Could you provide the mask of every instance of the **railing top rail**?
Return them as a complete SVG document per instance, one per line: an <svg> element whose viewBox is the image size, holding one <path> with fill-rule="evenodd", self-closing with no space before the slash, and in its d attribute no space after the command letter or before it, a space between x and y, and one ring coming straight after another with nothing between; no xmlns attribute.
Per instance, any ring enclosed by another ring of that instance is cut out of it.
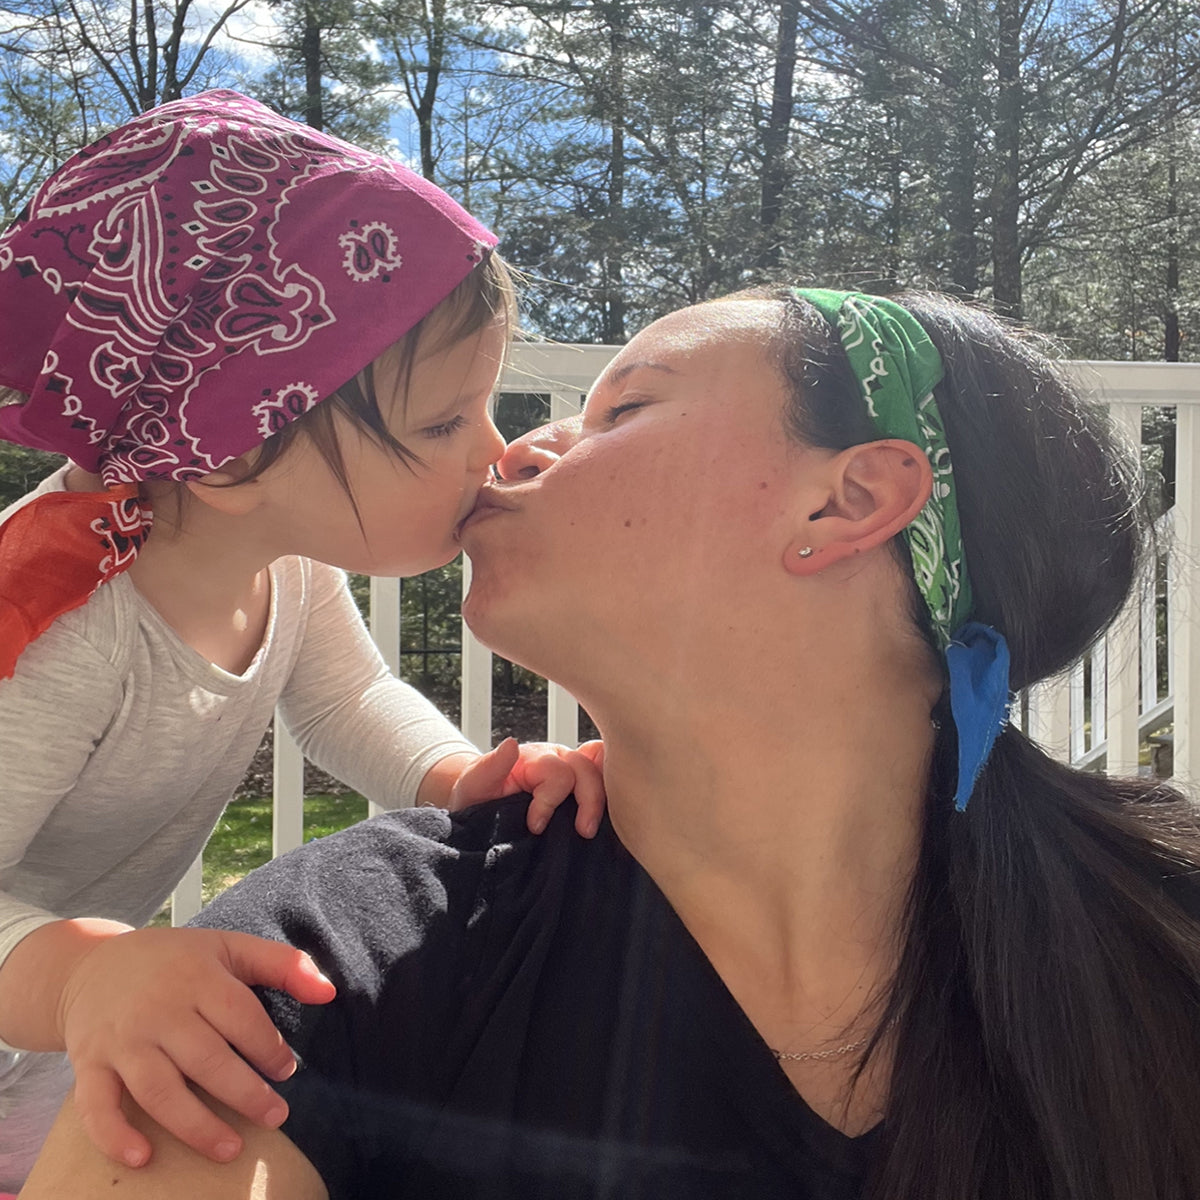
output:
<svg viewBox="0 0 1200 1200"><path fill-rule="evenodd" d="M1094 360L1068 360L1063 364L1080 385L1104 402L1160 405L1200 404L1200 363L1139 362ZM613 345L543 342L519 342L514 345L502 376L501 391L587 391L599 373L621 347Z"/></svg>
<svg viewBox="0 0 1200 1200"><path fill-rule="evenodd" d="M598 375L619 350L621 346L557 343L517 342L512 348L501 379L501 391L572 391L587 392Z"/></svg>
<svg viewBox="0 0 1200 1200"><path fill-rule="evenodd" d="M1088 360L1072 360L1063 364L1079 385L1107 403L1129 403L1159 405L1186 404L1200 405L1200 363L1140 362Z"/></svg>

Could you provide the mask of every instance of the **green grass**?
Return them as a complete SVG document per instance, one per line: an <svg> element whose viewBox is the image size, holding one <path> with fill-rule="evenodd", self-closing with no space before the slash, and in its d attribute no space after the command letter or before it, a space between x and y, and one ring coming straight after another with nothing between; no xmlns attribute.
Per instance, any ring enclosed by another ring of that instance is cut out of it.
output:
<svg viewBox="0 0 1200 1200"><path fill-rule="evenodd" d="M202 898L205 903L271 858L272 800L268 797L235 800L229 804L212 834L204 852L203 865ZM312 795L305 798L304 823L304 841L327 835L365 818L367 814L367 801L354 793L340 796ZM169 904L152 919L152 925L170 925Z"/></svg>

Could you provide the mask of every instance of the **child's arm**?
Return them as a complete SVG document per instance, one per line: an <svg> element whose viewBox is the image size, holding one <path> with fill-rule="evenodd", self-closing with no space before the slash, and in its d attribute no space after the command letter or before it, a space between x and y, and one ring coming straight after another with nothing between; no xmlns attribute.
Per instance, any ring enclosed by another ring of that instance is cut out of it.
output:
<svg viewBox="0 0 1200 1200"><path fill-rule="evenodd" d="M510 737L485 755L453 755L436 764L427 774L418 793L418 803L458 810L479 803L526 791L533 794L526 821L531 832L542 833L555 809L572 793L577 802L576 830L585 837L594 837L602 818L606 799L602 774L603 742L586 742L575 751L561 745L544 743L520 743Z"/></svg>
<svg viewBox="0 0 1200 1200"><path fill-rule="evenodd" d="M538 744L523 747L517 757L503 746L483 757L425 697L392 675L366 630L340 571L316 562L310 563L312 597L301 648L281 701L286 723L309 759L385 808L415 803L453 808L526 790L536 793L530 808L530 829L543 829L552 811L575 788L579 794L579 832L595 832L604 808L602 782L594 753ZM474 764L479 765L452 797L460 775Z"/></svg>
<svg viewBox="0 0 1200 1200"><path fill-rule="evenodd" d="M14 1046L34 1050L66 1050L76 1073L76 1105L84 1129L104 1154L135 1167L150 1156L150 1143L128 1123L120 1107L123 1088L155 1120L182 1141L216 1161L229 1161L241 1150L241 1139L188 1089L188 1079L256 1123L276 1128L286 1118L287 1106L253 1068L279 1081L295 1071L294 1057L249 986L260 985L286 991L302 1003L325 1003L335 992L305 953L286 945L243 934L201 929L150 929L135 931L111 921L63 920L40 927L19 943L0 970L0 1036Z"/></svg>

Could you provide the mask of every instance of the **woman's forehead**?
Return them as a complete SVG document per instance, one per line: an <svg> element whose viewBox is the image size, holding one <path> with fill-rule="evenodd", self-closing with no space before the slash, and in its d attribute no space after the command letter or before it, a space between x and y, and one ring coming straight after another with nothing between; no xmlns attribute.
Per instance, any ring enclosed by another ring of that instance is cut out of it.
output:
<svg viewBox="0 0 1200 1200"><path fill-rule="evenodd" d="M676 311L656 321L635 336L610 363L609 372L619 372L633 362L686 358L715 349L728 350L732 344L760 348L778 324L780 313L777 301L752 299L711 302Z"/></svg>

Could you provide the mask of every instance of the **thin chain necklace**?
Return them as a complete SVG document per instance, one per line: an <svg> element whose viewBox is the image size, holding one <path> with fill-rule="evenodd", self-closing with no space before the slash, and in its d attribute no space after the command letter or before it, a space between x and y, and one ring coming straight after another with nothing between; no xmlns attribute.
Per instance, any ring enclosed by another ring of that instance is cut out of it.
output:
<svg viewBox="0 0 1200 1200"><path fill-rule="evenodd" d="M834 1048L816 1051L796 1052L787 1052L771 1048L771 1052L775 1059L782 1062L826 1061L838 1058L864 1049L871 1039L871 1035L867 1035L857 1041Z"/></svg>
<svg viewBox="0 0 1200 1200"><path fill-rule="evenodd" d="M860 1051L866 1047L874 1035L868 1034L853 1042L823 1050L795 1052L786 1052L769 1047L771 1053L778 1062L830 1061ZM895 1023L894 1016L880 1032L887 1032Z"/></svg>

